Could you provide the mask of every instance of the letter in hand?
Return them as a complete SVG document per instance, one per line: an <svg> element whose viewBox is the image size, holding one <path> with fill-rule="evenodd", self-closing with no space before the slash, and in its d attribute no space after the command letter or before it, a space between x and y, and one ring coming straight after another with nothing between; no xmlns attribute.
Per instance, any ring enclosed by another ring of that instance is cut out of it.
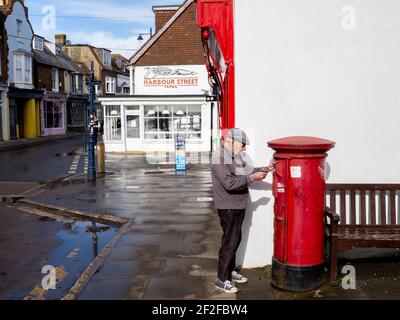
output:
<svg viewBox="0 0 400 320"><path fill-rule="evenodd" d="M267 173L272 172L275 170L276 161L273 159L272 159L269 165L262 170L262 171Z"/></svg>
<svg viewBox="0 0 400 320"><path fill-rule="evenodd" d="M265 172L259 171L261 172L257 172L251 175L250 176L250 177L253 182L256 181L261 181L265 179L267 175L267 172Z"/></svg>

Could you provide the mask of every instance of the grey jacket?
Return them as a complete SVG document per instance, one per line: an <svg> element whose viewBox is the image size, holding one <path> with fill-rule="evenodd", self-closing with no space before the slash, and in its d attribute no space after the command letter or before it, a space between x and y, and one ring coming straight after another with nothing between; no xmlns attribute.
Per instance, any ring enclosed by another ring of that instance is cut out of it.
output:
<svg viewBox="0 0 400 320"><path fill-rule="evenodd" d="M237 156L232 159L232 154L222 145L213 153L212 158L211 170L215 205L217 209L246 209L249 196L249 191L248 187L251 183L250 175L255 172L262 170L264 168L251 168L247 167L241 156Z"/></svg>

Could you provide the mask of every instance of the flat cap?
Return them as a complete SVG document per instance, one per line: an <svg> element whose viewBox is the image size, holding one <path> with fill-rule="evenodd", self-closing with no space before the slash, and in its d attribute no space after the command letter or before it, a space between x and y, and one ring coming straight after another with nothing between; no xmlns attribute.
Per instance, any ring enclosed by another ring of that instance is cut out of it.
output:
<svg viewBox="0 0 400 320"><path fill-rule="evenodd" d="M250 141L244 131L238 128L233 128L229 130L227 137L231 139L242 143L246 145L250 145Z"/></svg>

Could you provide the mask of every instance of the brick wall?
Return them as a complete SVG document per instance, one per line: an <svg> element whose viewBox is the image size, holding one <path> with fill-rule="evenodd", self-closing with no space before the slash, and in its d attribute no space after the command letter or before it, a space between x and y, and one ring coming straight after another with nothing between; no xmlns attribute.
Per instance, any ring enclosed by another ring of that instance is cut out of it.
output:
<svg viewBox="0 0 400 320"><path fill-rule="evenodd" d="M53 86L52 79L52 67L36 63L35 64L35 65L33 73L34 85L36 89L45 89L49 91L51 91ZM65 87L64 72L63 70L58 69L59 75L59 83L61 83L61 86L59 90L60 92L64 92L65 91Z"/></svg>
<svg viewBox="0 0 400 320"><path fill-rule="evenodd" d="M172 17L176 12L176 10L158 10L156 11L155 12L155 24L156 28L155 32L157 33Z"/></svg>
<svg viewBox="0 0 400 320"><path fill-rule="evenodd" d="M98 59L96 59L94 51L91 50L89 46L62 46L63 50L71 59L80 64L81 64L85 65L86 69L90 71L91 61L95 62L94 63L95 77L95 80L102 80L102 66L99 62Z"/></svg>
<svg viewBox="0 0 400 320"><path fill-rule="evenodd" d="M200 65L205 63L203 50L201 42L201 32L197 25L196 18L196 5L194 2L168 29L147 51L136 63L135 66L169 65Z"/></svg>
<svg viewBox="0 0 400 320"><path fill-rule="evenodd" d="M40 89L44 89L51 90L52 88L52 69L53 68L36 63L35 62L34 73L33 71L34 84L35 88Z"/></svg>

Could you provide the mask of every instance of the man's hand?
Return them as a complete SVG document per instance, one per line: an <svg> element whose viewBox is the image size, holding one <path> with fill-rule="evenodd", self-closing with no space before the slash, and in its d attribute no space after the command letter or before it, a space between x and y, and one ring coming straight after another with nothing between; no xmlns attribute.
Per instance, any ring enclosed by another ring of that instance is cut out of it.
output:
<svg viewBox="0 0 400 320"><path fill-rule="evenodd" d="M262 171L267 173L272 172L276 169L275 168L276 163L273 159L270 164L268 166L264 167Z"/></svg>
<svg viewBox="0 0 400 320"><path fill-rule="evenodd" d="M257 172L255 173L251 175L250 174L250 178L252 182L257 181L261 181L265 179L267 175L267 173L265 172Z"/></svg>

